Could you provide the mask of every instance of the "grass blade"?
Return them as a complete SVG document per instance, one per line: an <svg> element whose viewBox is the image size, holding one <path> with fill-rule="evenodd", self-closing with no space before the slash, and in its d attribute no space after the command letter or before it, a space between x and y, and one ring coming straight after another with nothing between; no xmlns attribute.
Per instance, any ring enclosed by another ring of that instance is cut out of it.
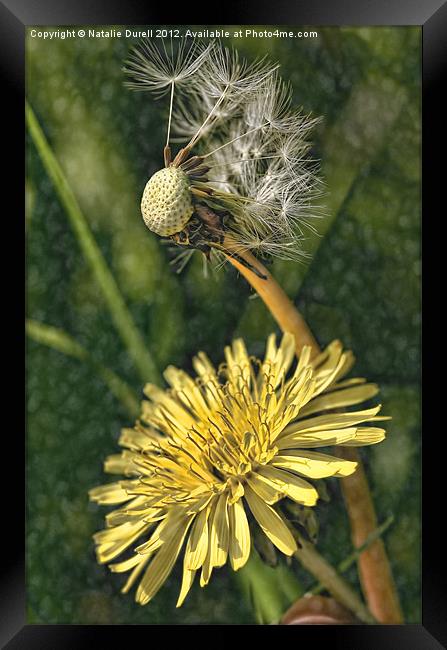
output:
<svg viewBox="0 0 447 650"><path fill-rule="evenodd" d="M88 363L99 375L115 397L120 401L133 419L139 414L139 401L135 392L124 381L108 368L104 366L92 357L90 353L73 338L62 330L33 320L26 320L26 332L29 337L36 342L58 351L68 356Z"/></svg>
<svg viewBox="0 0 447 650"><path fill-rule="evenodd" d="M371 544L384 534L394 521L394 516L391 516L374 531L368 536L363 544L352 552L349 556L338 565L337 570L340 573L345 573L357 560L363 551L367 549ZM326 588L320 583L319 583L307 593L320 594Z"/></svg>
<svg viewBox="0 0 447 650"><path fill-rule="evenodd" d="M143 381L161 382L160 374L153 359L144 342L142 337L133 320L111 272L91 232L86 220L58 162L55 157L30 105L26 101L26 119L29 131L46 170L53 183L83 252L103 293L114 323Z"/></svg>

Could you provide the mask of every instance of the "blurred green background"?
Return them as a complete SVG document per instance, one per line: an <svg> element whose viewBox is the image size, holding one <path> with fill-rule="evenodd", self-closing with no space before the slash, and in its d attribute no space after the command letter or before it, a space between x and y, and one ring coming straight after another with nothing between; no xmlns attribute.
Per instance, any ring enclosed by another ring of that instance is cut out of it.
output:
<svg viewBox="0 0 447 650"><path fill-rule="evenodd" d="M313 258L308 264L276 262L272 270L303 313L322 345L337 337L357 355L356 373L381 384L384 413L392 415L387 441L363 452L380 522L392 513L396 520L385 536L407 622L420 622L420 205L420 28L318 28L318 38L305 40L247 39L228 40L249 58L266 54L281 63L282 75L293 83L295 103L324 118L314 134L314 154L320 159L327 186L327 218L318 223L320 237L309 237L306 246ZM110 479L101 471L105 455L116 452L119 430L133 421L116 394L123 390L110 371L124 379L140 399L146 359L137 368L115 326L107 302L84 256L66 213L28 132L26 153L27 313L33 323L29 331L27 358L27 572L28 622L38 623L253 623L253 614L229 568L216 571L207 589L195 585L183 608L175 610L181 570L179 565L155 600L143 608L118 592L124 577L96 564L91 535L102 527L106 509L88 503L88 489ZM235 334L245 336L252 354L261 354L267 334L277 329L259 299L251 297L249 288L231 267L204 279L199 253L180 276L173 271L168 250L143 224L138 206L145 181L161 166L168 102L123 88L122 64L134 40L92 38L43 41L27 36L27 96L151 356L160 373L169 362L190 370L192 355L202 348L216 363L222 359L223 348ZM336 480L328 485L333 501L317 507L321 527L318 547L335 565L351 552L348 524ZM74 339L62 340L59 331L42 330L34 321L61 329ZM296 575L305 587L312 581L295 565ZM355 585L355 569L347 574Z"/></svg>

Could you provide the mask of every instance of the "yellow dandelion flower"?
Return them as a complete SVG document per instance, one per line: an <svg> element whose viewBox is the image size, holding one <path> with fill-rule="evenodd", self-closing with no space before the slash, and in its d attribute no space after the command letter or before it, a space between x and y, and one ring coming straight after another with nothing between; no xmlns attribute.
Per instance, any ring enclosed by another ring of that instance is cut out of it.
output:
<svg viewBox="0 0 447 650"><path fill-rule="evenodd" d="M334 341L313 360L308 347L304 347L294 370L295 343L292 335L286 333L278 347L274 334L269 337L263 362L248 356L243 340L238 339L225 349L226 362L217 371L202 351L194 358L195 380L183 371L171 366L164 372L171 389L163 390L152 384L145 385L141 416L134 428L123 429L120 442L125 451L107 458L104 470L127 478L92 489L90 499L104 505L123 505L106 516L107 528L94 536L99 563L109 563L127 549L133 549L130 558L109 565L113 572L132 571L122 591L127 592L142 575L136 594L137 603L147 604L167 579L184 545L183 580L177 606L182 604L199 570L201 587L208 583L213 570L229 562L236 572L247 562L251 548L251 526L258 526L278 549L290 557L296 550L296 542L286 523L274 506L286 497L305 506L315 506L319 493L310 481L331 476L347 476L355 471L356 463L313 450L322 447L340 445L358 446L379 443L386 434L382 428L365 424L387 419L377 415L381 406L362 410L340 411L377 395L378 387L361 378L343 379L354 363L353 353L344 351L339 341Z"/></svg>

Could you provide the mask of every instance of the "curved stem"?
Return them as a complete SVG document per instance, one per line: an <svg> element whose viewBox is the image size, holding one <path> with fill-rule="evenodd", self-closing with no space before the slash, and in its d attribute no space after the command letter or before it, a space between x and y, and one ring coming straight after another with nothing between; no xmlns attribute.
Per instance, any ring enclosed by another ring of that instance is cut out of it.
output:
<svg viewBox="0 0 447 650"><path fill-rule="evenodd" d="M310 345L315 355L319 352L318 344L303 318L287 295L260 261L249 252L229 238L225 238L224 247L238 257L226 256L232 265L241 273L262 299L282 330L287 331L294 334L296 343L297 355L304 345ZM241 258L259 271L260 277L237 259Z"/></svg>
<svg viewBox="0 0 447 650"><path fill-rule="evenodd" d="M229 252L227 259L240 272L256 291L268 308L282 330L292 333L295 337L297 355L304 345L310 345L315 356L320 350L319 345L302 317L292 302L261 262L235 242L227 237L223 244ZM361 554L358 561L362 588L370 610L379 623L403 623L403 618L398 597L386 551L382 540L378 539ZM377 528L377 519L362 462L357 450L347 447L339 454L358 463L356 472L351 476L340 479L350 521L353 544L357 548L362 545L370 534ZM263 279L241 263L237 258L232 257L231 253L255 267Z"/></svg>

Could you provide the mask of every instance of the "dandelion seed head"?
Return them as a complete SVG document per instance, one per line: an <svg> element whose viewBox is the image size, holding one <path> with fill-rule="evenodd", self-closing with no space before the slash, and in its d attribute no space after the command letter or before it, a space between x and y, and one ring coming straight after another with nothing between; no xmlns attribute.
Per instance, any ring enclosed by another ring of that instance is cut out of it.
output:
<svg viewBox="0 0 447 650"><path fill-rule="evenodd" d="M144 194L144 219L147 226L161 236L171 236L177 244L195 247L219 261L227 259L221 249L227 233L232 235L244 249L260 255L298 261L306 256L305 239L316 230L314 221L322 217L323 211L319 202L324 194L317 163L310 158L311 143L308 137L319 120L292 106L292 85L281 78L277 64L265 58L250 63L241 57L238 52L214 42L207 46L195 44L176 47L145 42L130 55L126 70L132 79L130 87L152 91L157 95L170 92L170 100L165 159L166 168L178 168L185 172L191 199L186 200L187 189L182 188L185 209L181 214L169 215L169 209L174 210L174 201L151 208L146 186ZM206 223L200 228L201 215L214 210L216 214L227 213L220 225ZM175 143L183 143L183 147L172 157L171 146ZM173 232L174 227L180 226L180 231Z"/></svg>

